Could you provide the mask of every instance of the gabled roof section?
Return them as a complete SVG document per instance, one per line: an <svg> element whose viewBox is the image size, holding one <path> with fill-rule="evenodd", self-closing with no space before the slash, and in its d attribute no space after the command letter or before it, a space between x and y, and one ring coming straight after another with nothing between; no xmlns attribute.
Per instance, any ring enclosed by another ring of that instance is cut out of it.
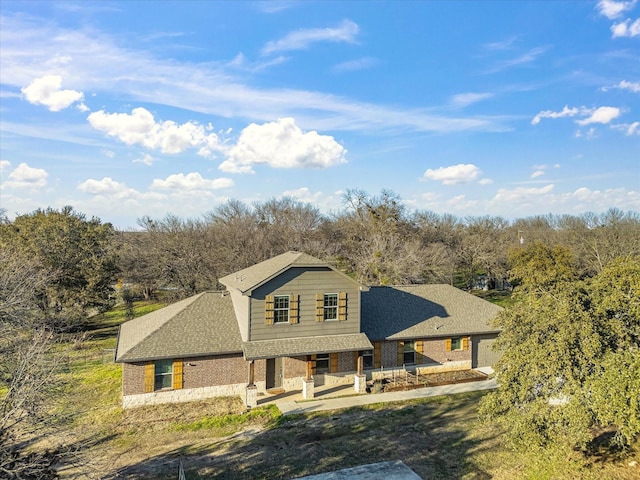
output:
<svg viewBox="0 0 640 480"><path fill-rule="evenodd" d="M372 341L385 340L396 340L475 334L497 332L497 329L491 326L491 322L503 308L449 285L439 284L435 285L417 285L386 287L371 287L369 292L361 294L361 329Z"/></svg>
<svg viewBox="0 0 640 480"><path fill-rule="evenodd" d="M180 358L206 355L242 352L242 342L230 296L221 292L204 292L122 324L120 328L116 350L116 362L131 362L167 358Z"/></svg>
<svg viewBox="0 0 640 480"><path fill-rule="evenodd" d="M290 268L297 267L324 267L332 270L344 276L359 286L363 290L367 289L355 281L326 262L307 254L294 251L290 251L277 256L221 278L220 277L219 282L229 288L233 288L238 290L243 294L251 294L252 291Z"/></svg>

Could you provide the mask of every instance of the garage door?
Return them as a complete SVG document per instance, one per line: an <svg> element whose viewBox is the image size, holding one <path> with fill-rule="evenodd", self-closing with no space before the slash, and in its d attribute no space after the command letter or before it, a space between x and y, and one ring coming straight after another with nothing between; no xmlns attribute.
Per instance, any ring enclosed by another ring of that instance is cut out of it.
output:
<svg viewBox="0 0 640 480"><path fill-rule="evenodd" d="M488 334L486 335L476 335L472 337L472 367L475 368L493 366L501 356L500 351L494 351L492 347L494 342L497 337L497 334Z"/></svg>

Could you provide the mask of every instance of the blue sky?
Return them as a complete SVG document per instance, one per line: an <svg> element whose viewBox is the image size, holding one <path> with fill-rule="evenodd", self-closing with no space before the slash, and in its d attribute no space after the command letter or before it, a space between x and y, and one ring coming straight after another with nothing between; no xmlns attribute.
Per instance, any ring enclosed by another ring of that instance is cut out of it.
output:
<svg viewBox="0 0 640 480"><path fill-rule="evenodd" d="M122 228L132 228L140 216L163 217L168 213L195 219L232 197L249 203L287 195L312 203L327 213L340 211L345 190L358 188L374 195L387 188L398 194L409 208L466 216L498 215L511 219L539 214L602 212L612 207L640 212L640 1L527 1L259 2L150 2L47 2L2 0L0 30L0 205L10 217L39 208L70 206Z"/></svg>

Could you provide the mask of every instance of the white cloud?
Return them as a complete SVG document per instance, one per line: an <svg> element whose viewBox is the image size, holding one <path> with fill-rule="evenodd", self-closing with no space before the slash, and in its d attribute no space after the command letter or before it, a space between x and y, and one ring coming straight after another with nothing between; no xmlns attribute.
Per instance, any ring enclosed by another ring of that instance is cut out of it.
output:
<svg viewBox="0 0 640 480"><path fill-rule="evenodd" d="M576 123L582 126L594 123L600 123L605 124L621 115L621 110L616 107L599 107L595 109L590 109L583 106L569 108L566 104L562 111L556 112L549 110L539 112L532 120L530 124L535 125L539 124L542 118L554 118L573 117L578 115L587 117L580 120L576 120Z"/></svg>
<svg viewBox="0 0 640 480"><path fill-rule="evenodd" d="M532 119L531 124L535 125L539 124L542 118L554 118L571 117L583 113L585 107L578 108L576 107L570 108L566 104L562 111L556 112L549 110L539 112L536 116Z"/></svg>
<svg viewBox="0 0 640 480"><path fill-rule="evenodd" d="M610 19L614 19L619 17L625 12L631 10L634 6L638 0L623 1L605 0L600 0L597 5L597 9L598 9L601 15L605 16Z"/></svg>
<svg viewBox="0 0 640 480"><path fill-rule="evenodd" d="M256 5L260 11L267 13L276 13L287 9L292 8L298 5L298 1L288 0L263 0L256 2Z"/></svg>
<svg viewBox="0 0 640 480"><path fill-rule="evenodd" d="M499 189L492 202L502 203L506 205L515 204L537 204L542 196L549 194L554 188L553 183L539 188L533 187L518 187L514 189L507 189L503 188Z"/></svg>
<svg viewBox="0 0 640 480"><path fill-rule="evenodd" d="M451 104L456 107L462 108L477 102L485 100L495 96L491 93L471 93L466 93L454 95L451 99Z"/></svg>
<svg viewBox="0 0 640 480"><path fill-rule="evenodd" d="M315 204L323 202L326 196L322 192L318 192L312 193L308 187L302 187L297 189L284 191L282 195L285 197L291 197L303 202Z"/></svg>
<svg viewBox="0 0 640 480"><path fill-rule="evenodd" d="M628 19L622 22L612 25L611 29L613 38L624 37L634 37L640 35L640 18L632 22Z"/></svg>
<svg viewBox="0 0 640 480"><path fill-rule="evenodd" d="M496 73L503 70L516 66L525 65L533 62L544 53L549 50L550 46L543 46L534 48L515 58L498 63L496 66L488 70L486 73Z"/></svg>
<svg viewBox="0 0 640 480"><path fill-rule="evenodd" d="M1 174L10 167L11 163L9 161L5 160L0 160L0 174Z"/></svg>
<svg viewBox="0 0 640 480"><path fill-rule="evenodd" d="M180 173L168 176L166 179L154 179L151 188L155 190L169 190L194 191L213 190L233 187L234 183L232 179L223 177L215 179L206 179L196 172L185 174Z"/></svg>
<svg viewBox="0 0 640 480"><path fill-rule="evenodd" d="M465 195L459 195L449 199L446 203L447 207L455 211L463 211L467 212L476 208L478 204L478 200L467 200Z"/></svg>
<svg viewBox="0 0 640 480"><path fill-rule="evenodd" d="M352 21L348 20L344 20L340 25L334 28L301 29L290 33L280 40L268 42L262 50L263 55L267 55L275 52L306 49L310 44L323 41L334 42L342 42L353 43L359 31L358 25Z"/></svg>
<svg viewBox="0 0 640 480"><path fill-rule="evenodd" d="M575 134L575 138L585 138L589 140L597 137L597 133L595 129L596 128L591 127L585 132L580 131L582 130L577 130Z"/></svg>
<svg viewBox="0 0 640 480"><path fill-rule="evenodd" d="M101 149L100 152L101 153L109 158L113 159L115 156L115 152L105 149Z"/></svg>
<svg viewBox="0 0 640 480"><path fill-rule="evenodd" d="M623 188L617 188L601 190L592 190L586 187L581 187L574 191L560 194L551 198L551 203L556 204L570 206L572 210L577 212L592 211L605 211L612 207L619 208L625 210L636 210L640 209L640 191L628 191Z"/></svg>
<svg viewBox="0 0 640 480"><path fill-rule="evenodd" d="M494 183L492 179L486 178L480 179L478 183L481 185L485 185L492 184Z"/></svg>
<svg viewBox="0 0 640 480"><path fill-rule="evenodd" d="M445 167L441 167L437 169L427 169L423 176L426 179L440 181L445 185L455 185L468 183L477 179L482 173L478 167L472 164L459 164L453 166Z"/></svg>
<svg viewBox="0 0 640 480"><path fill-rule="evenodd" d="M140 211L143 207L148 213L148 208L163 208L167 209L170 207L164 203L168 199L167 195L159 192L141 192L135 189L127 187L126 184L114 180L110 177L105 177L100 180L89 179L78 185L77 190L94 196L87 203L92 204L97 210L106 212L108 215L112 215L116 212L121 212Z"/></svg>
<svg viewBox="0 0 640 480"><path fill-rule="evenodd" d="M59 111L67 108L76 102L81 101L84 97L83 93L73 90L61 90L62 78L57 75L46 75L32 81L28 86L20 89L30 103L37 105L44 105L51 111Z"/></svg>
<svg viewBox="0 0 640 480"><path fill-rule="evenodd" d="M228 157L219 167L222 171L233 173L254 173L252 166L264 164L274 168L326 168L338 165L346 162L345 156L347 151L330 136L320 135L315 131L303 132L295 123L294 118L282 118L275 122L267 123L262 125L252 124L246 127L242 132L236 145L229 150Z"/></svg>
<svg viewBox="0 0 640 480"><path fill-rule="evenodd" d="M640 191L628 190L624 188L614 188L602 190L593 190L587 187L583 187L567 192L556 192L553 183L539 188L520 187L513 189L500 189L490 202L487 208L497 211L507 211L514 215L533 215L552 211L561 212L582 213L586 211L601 212L613 207L625 210L640 210Z"/></svg>
<svg viewBox="0 0 640 480"><path fill-rule="evenodd" d="M618 84L606 87L602 87L602 91L607 91L612 88L624 90L627 90L633 93L640 93L640 82L633 82L622 80Z"/></svg>
<svg viewBox="0 0 640 480"><path fill-rule="evenodd" d="M268 68L285 63L288 59L286 56L279 56L271 58L266 61L262 60L253 62L247 60L243 53L239 53L226 65L233 69L245 72L255 73L260 72Z"/></svg>
<svg viewBox="0 0 640 480"><path fill-rule="evenodd" d="M152 165L155 159L150 155L146 153L141 157L133 160L133 163L142 163L146 165Z"/></svg>
<svg viewBox="0 0 640 480"><path fill-rule="evenodd" d="M101 180L89 179L77 186L78 190L87 193L95 195L112 195L124 192L128 189L125 184L115 181L109 177L105 177Z"/></svg>
<svg viewBox="0 0 640 480"><path fill-rule="evenodd" d="M46 186L47 182L48 173L43 169L29 167L26 163L22 163L8 174L9 181L4 182L4 186L8 188L29 188L34 189ZM3 169L9 166L8 161L3 165Z"/></svg>
<svg viewBox="0 0 640 480"><path fill-rule="evenodd" d="M339 73L355 71L358 71L370 68L377 65L379 62L377 59L368 57L358 59L344 62L334 65L331 70L334 72Z"/></svg>
<svg viewBox="0 0 640 480"><path fill-rule="evenodd" d="M531 174L530 178L534 179L544 175L549 168L560 168L560 164L557 163L552 165L546 164L541 164L533 165L533 170L535 171Z"/></svg>
<svg viewBox="0 0 640 480"><path fill-rule="evenodd" d="M576 123L582 126L595 123L606 124L610 122L614 119L620 116L621 112L620 108L612 107L600 107L595 110L591 112L591 114L588 118L581 120L576 121Z"/></svg>
<svg viewBox="0 0 640 480"><path fill-rule="evenodd" d="M622 124L612 125L611 128L621 131L627 136L640 135L640 122L637 121L629 124Z"/></svg>
<svg viewBox="0 0 640 480"><path fill-rule="evenodd" d="M137 102L169 106L224 118L244 118L257 123L268 122L281 117L294 117L306 130L360 131L369 134L401 129L423 132L449 133L459 131L505 131L508 118L502 115L462 116L438 115L427 109L355 100L346 96L326 92L283 87L275 88L256 87L248 84L246 74L236 75L236 69L227 62L186 62L155 55L155 51L121 47L121 37L100 31L66 28L23 17L14 16L2 21L2 54L0 58L3 85L20 88L42 74L44 66L63 52L74 61L64 65L64 78L73 78L76 85L87 85L94 91L115 92L122 98L132 98ZM251 64L248 68L262 68Z"/></svg>
<svg viewBox="0 0 640 480"><path fill-rule="evenodd" d="M212 127L205 127L193 122L189 122L179 125L172 121L165 121L161 123L156 123L153 114L144 108L139 107L133 109L131 114L121 113L108 114L101 110L88 115L88 120L94 129L104 132L108 135L117 138L128 145L138 144L151 149L160 149L162 153L171 154L180 153L191 147L200 147L199 154L203 156L208 156L214 151L222 148L215 133L207 133Z"/></svg>

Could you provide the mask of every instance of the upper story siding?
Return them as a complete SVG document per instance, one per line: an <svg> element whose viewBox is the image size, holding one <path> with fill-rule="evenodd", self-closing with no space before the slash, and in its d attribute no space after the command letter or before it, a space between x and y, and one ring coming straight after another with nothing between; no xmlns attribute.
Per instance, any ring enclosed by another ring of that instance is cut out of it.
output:
<svg viewBox="0 0 640 480"><path fill-rule="evenodd" d="M280 275L254 290L251 295L250 310L250 341L326 335L347 334L360 333L360 286L352 280L337 272L325 267L292 267ZM265 296L270 295L292 295L298 295L299 301L299 320L298 324L282 323L270 325L265 325ZM316 321L316 294L338 294L345 291L347 295L347 319L343 321L334 320L320 322Z"/></svg>

